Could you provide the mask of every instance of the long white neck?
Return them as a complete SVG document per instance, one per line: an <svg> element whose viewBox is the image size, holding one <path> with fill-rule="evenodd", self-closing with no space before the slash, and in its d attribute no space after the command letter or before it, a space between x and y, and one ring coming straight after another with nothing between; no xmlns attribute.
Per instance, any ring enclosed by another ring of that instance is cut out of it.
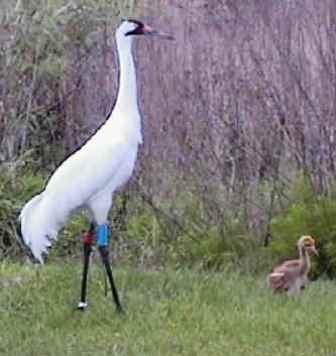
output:
<svg viewBox="0 0 336 356"><path fill-rule="evenodd" d="M138 143L142 143L141 120L138 107L137 96L136 75L132 52L132 40L130 37L126 37L121 33L116 34L119 64L119 85L117 98L111 117L106 123L106 127L112 130L114 133L121 132L131 140Z"/></svg>
<svg viewBox="0 0 336 356"><path fill-rule="evenodd" d="M138 111L137 93L136 76L135 68L132 53L132 39L124 36L117 36L117 44L119 64L119 86L117 98L115 106L116 110L128 111L133 110Z"/></svg>

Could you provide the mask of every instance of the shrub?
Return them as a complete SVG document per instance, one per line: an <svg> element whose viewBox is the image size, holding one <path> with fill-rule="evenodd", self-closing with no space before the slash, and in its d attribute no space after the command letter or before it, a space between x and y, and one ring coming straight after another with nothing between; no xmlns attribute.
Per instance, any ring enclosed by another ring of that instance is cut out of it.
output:
<svg viewBox="0 0 336 356"><path fill-rule="evenodd" d="M40 175L36 175L31 173L21 174L15 174L8 169L8 167L0 167L0 236L0 257L4 258L8 256L16 256L21 252L16 238L17 234L18 220L19 213L24 203L41 190L43 182L43 177Z"/></svg>
<svg viewBox="0 0 336 356"><path fill-rule="evenodd" d="M196 265L204 269L224 270L232 268L238 270L250 271L258 269L254 263L253 259L248 258L258 250L255 240L249 234L249 233L239 217L233 218L227 217L224 226L215 225L210 222L205 222L199 223L200 219L197 215L205 213L199 210L200 204L193 206L188 206L187 211L187 217L184 230L179 233L175 241L171 241L170 248L169 259L177 265L187 265L192 266ZM197 228L192 228L192 226L197 226Z"/></svg>

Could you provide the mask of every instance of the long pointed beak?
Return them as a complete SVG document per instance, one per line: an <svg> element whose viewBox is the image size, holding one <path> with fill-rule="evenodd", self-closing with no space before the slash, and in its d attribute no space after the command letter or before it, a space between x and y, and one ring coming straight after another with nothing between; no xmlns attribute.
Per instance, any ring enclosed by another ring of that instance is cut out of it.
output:
<svg viewBox="0 0 336 356"><path fill-rule="evenodd" d="M171 35L167 33L162 32L155 30L151 27L147 25L145 25L143 29L143 34L146 35L158 37L164 39L170 40L174 40L174 37Z"/></svg>

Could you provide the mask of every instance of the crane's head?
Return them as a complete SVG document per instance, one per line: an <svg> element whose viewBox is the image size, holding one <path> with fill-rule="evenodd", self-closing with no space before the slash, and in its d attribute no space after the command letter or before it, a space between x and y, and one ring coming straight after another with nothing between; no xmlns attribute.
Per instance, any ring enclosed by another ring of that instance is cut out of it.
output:
<svg viewBox="0 0 336 356"><path fill-rule="evenodd" d="M309 235L305 235L300 238L298 242L298 246L300 249L300 247L304 248L311 256L313 254L318 255L318 252L315 246L315 240L310 236Z"/></svg>
<svg viewBox="0 0 336 356"><path fill-rule="evenodd" d="M140 21L133 19L126 19L128 20L123 20L117 31L117 36L122 36L130 38L136 36L153 36L165 39L171 39L169 40L175 39L171 35L161 32L155 30L151 27L147 25L146 25Z"/></svg>

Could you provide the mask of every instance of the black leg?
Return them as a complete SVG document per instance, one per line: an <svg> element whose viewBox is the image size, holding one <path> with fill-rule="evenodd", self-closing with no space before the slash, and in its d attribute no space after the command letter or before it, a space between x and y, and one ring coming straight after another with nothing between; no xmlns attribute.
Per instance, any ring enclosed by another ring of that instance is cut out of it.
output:
<svg viewBox="0 0 336 356"><path fill-rule="evenodd" d="M121 306L117 290L114 281L111 267L109 259L109 253L108 246L99 246L99 251L109 280L112 293L115 304L118 312L123 312L122 306Z"/></svg>
<svg viewBox="0 0 336 356"><path fill-rule="evenodd" d="M83 265L82 282L81 287L81 296L80 301L77 308L83 311L87 306L86 298L87 284L87 280L90 261L90 257L92 250L92 246L94 235L93 236L94 230L94 228L91 224L90 230L86 233L84 234L83 239L83 248L84 252Z"/></svg>

